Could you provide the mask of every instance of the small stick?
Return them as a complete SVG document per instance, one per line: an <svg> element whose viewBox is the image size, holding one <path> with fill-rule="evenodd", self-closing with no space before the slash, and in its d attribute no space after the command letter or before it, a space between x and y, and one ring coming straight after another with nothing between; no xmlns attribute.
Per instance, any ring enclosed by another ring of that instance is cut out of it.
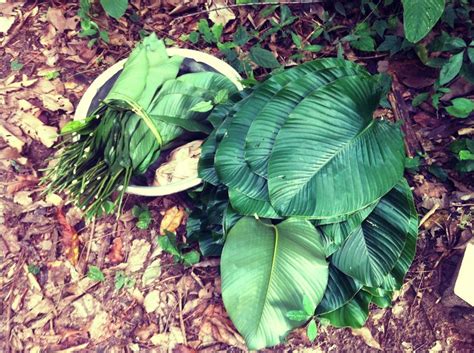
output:
<svg viewBox="0 0 474 353"><path fill-rule="evenodd" d="M435 204L423 217L420 222L419 227L421 227L436 211L439 207L440 206L439 204Z"/></svg>
<svg viewBox="0 0 474 353"><path fill-rule="evenodd" d="M88 262L91 250L93 237L94 237L96 223L96 219L94 216L94 218L91 225L90 235L89 237L88 244L85 261L85 265Z"/></svg>
<svg viewBox="0 0 474 353"><path fill-rule="evenodd" d="M181 290L178 289L178 298L179 312L179 316L180 326L183 338L184 344L186 347L187 345L187 343L186 332L183 317L183 312L182 314L183 309L182 304L182 295Z"/></svg>

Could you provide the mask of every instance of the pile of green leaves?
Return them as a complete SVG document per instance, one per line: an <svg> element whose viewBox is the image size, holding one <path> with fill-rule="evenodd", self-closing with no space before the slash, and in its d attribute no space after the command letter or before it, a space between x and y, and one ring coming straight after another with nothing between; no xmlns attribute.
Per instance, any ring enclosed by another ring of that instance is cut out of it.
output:
<svg viewBox="0 0 474 353"><path fill-rule="evenodd" d="M308 322L308 335L314 339L317 330L316 320L338 327L361 327L366 321L370 302L383 307L390 305L393 292L400 288L415 254L418 221L411 191L403 176L405 154L400 126L372 117L384 94L380 78L369 74L359 65L339 59L322 59L303 64L271 76L265 81L257 85L238 102L221 105L208 116L216 127L203 146L199 168L200 177L207 182L196 213L190 215L187 234L223 247L221 261L223 300L229 315L251 350L279 344L292 329ZM214 196L208 191L214 187Z"/></svg>
<svg viewBox="0 0 474 353"><path fill-rule="evenodd" d="M234 84L221 74L213 72L200 72L178 75L183 57L168 57L164 44L153 34L146 38L133 50L125 64L124 68L105 99L93 113L82 121L72 121L61 130L65 137L57 163L46 175L43 181L47 184L47 191L58 192L65 190L77 206L84 210L88 218L106 213L110 213L118 207L119 212L126 187L133 176L142 175L159 156L162 150L166 149L172 141L189 131L207 134L212 130L206 119L209 110L213 107L215 97L222 97L237 90ZM110 197L122 187L119 195L113 202Z"/></svg>

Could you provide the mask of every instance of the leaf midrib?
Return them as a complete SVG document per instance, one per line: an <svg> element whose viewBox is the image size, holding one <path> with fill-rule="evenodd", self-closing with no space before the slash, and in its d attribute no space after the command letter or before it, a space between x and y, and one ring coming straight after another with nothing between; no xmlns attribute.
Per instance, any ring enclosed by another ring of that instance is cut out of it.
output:
<svg viewBox="0 0 474 353"><path fill-rule="evenodd" d="M260 328L262 320L264 309L267 303L268 299L268 294L273 275L274 275L274 270L276 261L278 245L279 243L279 234L277 226L272 225L268 225L262 222L262 225L273 228L275 237L274 250L273 250L271 267L269 276L265 290L265 293L263 303L257 323L257 328L256 332Z"/></svg>

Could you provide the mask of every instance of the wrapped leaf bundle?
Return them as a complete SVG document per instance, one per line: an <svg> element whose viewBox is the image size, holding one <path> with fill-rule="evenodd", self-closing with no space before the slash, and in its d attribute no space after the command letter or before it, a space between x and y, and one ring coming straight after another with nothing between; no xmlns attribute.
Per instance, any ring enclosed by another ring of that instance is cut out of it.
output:
<svg viewBox="0 0 474 353"><path fill-rule="evenodd" d="M74 121L66 125L61 132L66 136L56 165L48 171L43 181L48 184L47 190L53 192L65 191L78 207L84 210L87 217L97 216L121 207L124 192L132 177L143 174L171 142L187 131L209 133L211 128L206 118L214 103L237 90L234 84L224 76L215 72L200 72L178 75L183 60L182 56L168 57L164 44L153 34L146 38L133 50L117 80L106 97L92 114L82 121ZM121 192L115 200L111 202L111 195L118 190Z"/></svg>

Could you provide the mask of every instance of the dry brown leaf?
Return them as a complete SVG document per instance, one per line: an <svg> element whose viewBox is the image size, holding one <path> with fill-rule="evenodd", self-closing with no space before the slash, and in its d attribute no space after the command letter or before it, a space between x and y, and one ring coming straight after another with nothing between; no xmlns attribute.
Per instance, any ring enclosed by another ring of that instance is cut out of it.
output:
<svg viewBox="0 0 474 353"><path fill-rule="evenodd" d="M24 144L25 146L25 141L22 139L16 136L11 132L4 126L0 123L0 138L1 138L12 148L20 152L22 151Z"/></svg>
<svg viewBox="0 0 474 353"><path fill-rule="evenodd" d="M145 239L137 239L133 240L127 263L127 272L136 272L142 269L147 258L150 250L151 246Z"/></svg>
<svg viewBox="0 0 474 353"><path fill-rule="evenodd" d="M40 141L44 145L49 148L53 146L56 141L58 137L58 133L56 127L46 125L40 120L34 116L24 112L18 112L16 119L19 125L25 133L34 139Z"/></svg>
<svg viewBox="0 0 474 353"><path fill-rule="evenodd" d="M13 16L1 16L0 19L0 33L7 34L9 30L15 21L15 17Z"/></svg>
<svg viewBox="0 0 474 353"><path fill-rule="evenodd" d="M144 301L144 306L145 310L147 313L151 313L155 311L160 305L160 291L156 290L152 290L145 296Z"/></svg>
<svg viewBox="0 0 474 353"><path fill-rule="evenodd" d="M6 190L8 194L12 195L21 190L37 184L39 179L35 176L31 175L19 175L16 181L8 184L7 188Z"/></svg>
<svg viewBox="0 0 474 353"><path fill-rule="evenodd" d="M381 347L378 341L376 341L371 332L367 327L363 327L359 329L351 329L353 335L356 336L361 337L368 346L374 348L381 351Z"/></svg>
<svg viewBox="0 0 474 353"><path fill-rule="evenodd" d="M23 75L22 80L23 81L19 81L13 82L15 76L13 75L8 78L4 81L0 83L0 94L5 94L14 91L19 90L23 88L28 87L32 85L37 82L38 79L28 79L26 75Z"/></svg>
<svg viewBox="0 0 474 353"><path fill-rule="evenodd" d="M172 325L169 329L169 332L154 334L150 339L151 344L159 348L166 347L168 351L173 351L176 346L184 343L184 339L181 329Z"/></svg>
<svg viewBox="0 0 474 353"><path fill-rule="evenodd" d="M235 15L230 8L226 8L227 4L225 0L208 0L208 10L210 11L208 15L209 19L214 23L221 24L225 27L228 22L235 19ZM219 10L211 11L215 9L221 9Z"/></svg>
<svg viewBox="0 0 474 353"><path fill-rule="evenodd" d="M156 324L152 323L150 325L146 325L138 327L134 332L134 335L142 342L147 340L155 333L159 331L159 327Z"/></svg>
<svg viewBox="0 0 474 353"><path fill-rule="evenodd" d="M184 209L180 207L175 206L167 210L166 210L160 225L160 234L163 235L166 233L164 231L175 232L182 222L185 215Z"/></svg>
<svg viewBox="0 0 474 353"><path fill-rule="evenodd" d="M15 194L13 200L16 203L25 207L28 206L29 206L33 203L33 199L31 197L31 191L20 191L16 193Z"/></svg>
<svg viewBox="0 0 474 353"><path fill-rule="evenodd" d="M94 341L107 338L110 334L109 328L110 326L110 320L109 315L104 311L100 311L94 318L92 322L88 331L92 340Z"/></svg>
<svg viewBox="0 0 474 353"><path fill-rule="evenodd" d="M62 238L61 238L64 249L64 253L66 257L73 265L77 264L79 256L79 238L77 233L67 220L65 216L61 207L57 207L57 219L62 229L62 233L61 231Z"/></svg>
<svg viewBox="0 0 474 353"><path fill-rule="evenodd" d="M0 150L0 160L13 160L21 158L21 156L18 151L19 150L10 147L6 147Z"/></svg>
<svg viewBox="0 0 474 353"><path fill-rule="evenodd" d="M246 350L245 342L241 336L235 331L231 322L224 311L223 307L220 305L210 304L202 316L203 320L198 336L201 341L201 345L203 346L214 343L215 341L223 343Z"/></svg>
<svg viewBox="0 0 474 353"><path fill-rule="evenodd" d="M62 110L69 113L73 111L74 107L70 101L66 98L58 94L43 94L38 98L40 98L45 108L51 111L55 111Z"/></svg>
<svg viewBox="0 0 474 353"><path fill-rule="evenodd" d="M48 22L52 24L58 31L60 33L62 33L66 27L66 19L63 14L63 10L62 10L58 8L49 7L47 14L47 18Z"/></svg>
<svg viewBox="0 0 474 353"><path fill-rule="evenodd" d="M122 250L123 246L122 238L118 237L113 240L111 249L107 256L110 262L116 264L114 263L119 263L123 261L124 260L123 249Z"/></svg>

